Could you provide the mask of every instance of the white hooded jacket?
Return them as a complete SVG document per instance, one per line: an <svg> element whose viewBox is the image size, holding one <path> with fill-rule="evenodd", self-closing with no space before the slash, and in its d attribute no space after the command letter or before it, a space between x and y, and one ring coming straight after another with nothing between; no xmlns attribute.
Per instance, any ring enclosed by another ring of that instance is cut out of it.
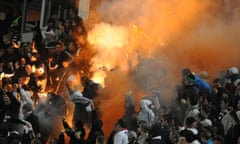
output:
<svg viewBox="0 0 240 144"><path fill-rule="evenodd" d="M155 115L152 109L149 107L152 103L152 101L147 99L142 99L140 102L140 111L138 115L138 120L141 121L145 121L150 128L152 126L155 119Z"/></svg>

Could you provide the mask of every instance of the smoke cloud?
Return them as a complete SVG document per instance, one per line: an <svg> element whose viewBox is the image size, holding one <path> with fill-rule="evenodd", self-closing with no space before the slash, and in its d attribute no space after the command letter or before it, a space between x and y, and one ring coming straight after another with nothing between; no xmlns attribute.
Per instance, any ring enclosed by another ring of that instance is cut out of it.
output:
<svg viewBox="0 0 240 144"><path fill-rule="evenodd" d="M124 114L124 107L125 95L128 90L132 90L135 97L136 103L138 106L138 100L142 97L149 95L152 88L156 88L160 89L161 95L161 100L166 104L170 104L174 97L174 89L175 85L180 83L182 69L188 67L197 73L203 70L208 71L210 79L216 78L221 70L225 70L231 66L240 66L239 58L240 46L239 40L240 36L239 26L240 22L238 13L227 9L225 3L220 1L206 0L201 1L197 0L167 0L119 0L106 0L98 7L97 12L100 16L102 22L95 25L89 33L89 37L98 36L100 30L105 31L110 28L114 29L115 33L103 33L107 37L122 36L123 33L127 38L121 38L121 44L109 49L108 44L104 43L104 45L95 41L89 41L97 50L96 57L100 57L92 62L94 66L101 62L101 66L106 62L112 62L111 67L113 70L106 72L105 87L100 91L100 95L98 100L100 104L99 107L104 124L104 130L108 136L118 118ZM107 42L111 47L113 42L119 42L119 39L110 38ZM110 52L111 56L103 57L102 56ZM105 36L101 35L102 39Z"/></svg>

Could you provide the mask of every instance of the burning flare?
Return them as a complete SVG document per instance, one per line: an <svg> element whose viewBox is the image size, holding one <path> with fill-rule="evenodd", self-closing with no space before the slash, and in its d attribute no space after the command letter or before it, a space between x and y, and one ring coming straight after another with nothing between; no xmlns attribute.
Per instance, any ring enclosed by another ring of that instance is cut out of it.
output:
<svg viewBox="0 0 240 144"><path fill-rule="evenodd" d="M121 26L112 25L105 23L101 23L97 25L96 25L94 29L90 31L88 36L88 40L92 47L96 49L97 53L95 57L93 58L91 62L93 66L90 71L94 73L91 79L95 82L100 83L104 88L104 80L107 76L106 72L110 71L116 68L123 68L122 66L126 65L126 62L125 64L127 58L125 52L126 52L126 48L125 47L128 43L128 39L129 35L128 28Z"/></svg>

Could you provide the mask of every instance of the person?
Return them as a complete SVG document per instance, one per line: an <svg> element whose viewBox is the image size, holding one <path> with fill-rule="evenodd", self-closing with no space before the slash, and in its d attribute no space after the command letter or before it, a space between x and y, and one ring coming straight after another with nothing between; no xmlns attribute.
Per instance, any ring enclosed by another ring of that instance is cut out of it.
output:
<svg viewBox="0 0 240 144"><path fill-rule="evenodd" d="M2 97L1 97L3 101L2 109L4 113L4 116L7 117L17 118L19 117L20 103L17 99L17 98L12 95L12 93L8 92L3 92L2 95Z"/></svg>
<svg viewBox="0 0 240 144"><path fill-rule="evenodd" d="M136 144L137 136L136 132L134 131L129 131L128 135L128 139L129 143L127 144Z"/></svg>
<svg viewBox="0 0 240 144"><path fill-rule="evenodd" d="M63 133L65 133L69 136L70 140L69 144L86 144L86 142L84 138L85 134L86 134L85 129L83 126L83 122L80 120L76 121L74 124L74 128L71 128L67 122L65 118L62 119L62 125L63 123L64 131L59 135L62 135L62 138L60 140L61 142L65 141L63 139Z"/></svg>
<svg viewBox="0 0 240 144"><path fill-rule="evenodd" d="M74 108L73 117L72 119L73 123L74 123L79 120L80 120L84 123L89 123L90 121L92 109L93 102L88 98L83 96L82 92L80 90L80 85L78 84L76 76L72 75L70 75L67 80L66 85L69 95L69 99L73 104L74 102Z"/></svg>
<svg viewBox="0 0 240 144"><path fill-rule="evenodd" d="M23 105L23 109L24 119L25 120L31 123L33 130L33 131L35 138L40 138L41 134L40 135L40 130L39 119L37 115L33 112L33 108L31 104L27 103Z"/></svg>
<svg viewBox="0 0 240 144"><path fill-rule="evenodd" d="M225 77L224 86L226 89L232 93L233 93L237 90L236 89L238 82L240 82L240 80L239 71L237 67L233 66L234 67L229 67L231 68L227 69Z"/></svg>
<svg viewBox="0 0 240 144"><path fill-rule="evenodd" d="M100 85L91 80L86 76L82 76L84 77L81 77L81 81L82 85L84 88L82 92L83 96L87 98L92 99L96 97L97 95L97 91L100 87Z"/></svg>
<svg viewBox="0 0 240 144"><path fill-rule="evenodd" d="M224 95L225 92L227 95L228 91L224 88L223 83L220 78L217 78L213 80L213 96L214 102L213 100L214 107L215 105L217 109L220 109L220 102Z"/></svg>
<svg viewBox="0 0 240 144"><path fill-rule="evenodd" d="M152 109L153 104L151 100L144 98L142 98L140 102L140 111L138 115L138 121L145 121L147 123L148 127L151 127L153 124L155 119L155 115Z"/></svg>
<svg viewBox="0 0 240 144"><path fill-rule="evenodd" d="M47 52L45 48L44 48L42 43L43 39L43 38L40 27L38 26L37 26L33 28L33 35L32 42L34 46L35 50L36 49L40 56L41 60L45 60L42 58L45 53L46 52Z"/></svg>
<svg viewBox="0 0 240 144"><path fill-rule="evenodd" d="M148 143L149 144L165 144L165 142L164 142L161 128L160 124L154 124L151 129L150 132L151 137Z"/></svg>
<svg viewBox="0 0 240 144"><path fill-rule="evenodd" d="M12 9L13 13L13 18L10 26L10 30L12 31L16 31L20 32L21 30L22 20L22 16L20 10L21 12L21 10L17 8L13 8L15 9Z"/></svg>
<svg viewBox="0 0 240 144"><path fill-rule="evenodd" d="M129 140L128 142L128 130L126 129L126 125L124 120L123 119L119 119L115 125L116 133L113 138L113 144L128 144Z"/></svg>
<svg viewBox="0 0 240 144"><path fill-rule="evenodd" d="M200 144L199 139L198 141L199 132L197 128L197 122L194 117L188 117L186 120L186 124L185 128L181 129L180 132L180 137L184 137L187 142L189 143L193 143Z"/></svg>
<svg viewBox="0 0 240 144"><path fill-rule="evenodd" d="M71 25L74 26L79 25L84 26L83 21L83 19L77 15L77 11L78 12L76 8L72 7L69 9L69 14Z"/></svg>
<svg viewBox="0 0 240 144"><path fill-rule="evenodd" d="M130 89L130 92L129 90L125 96L125 112L123 116L123 118L126 122L126 123L128 130L135 131L137 130L137 121L134 117L135 113L136 115L135 104L133 96L133 93Z"/></svg>
<svg viewBox="0 0 240 144"><path fill-rule="evenodd" d="M65 99L60 95L58 95L53 92L48 92L46 99L43 103L39 103L36 107L34 112L35 112L38 117L42 119L39 120L40 125L41 141L42 143L46 143L48 139L54 137L58 136L63 127L62 128L61 122L62 124L61 118L66 116L67 111L67 107Z"/></svg>
<svg viewBox="0 0 240 144"><path fill-rule="evenodd" d="M145 121L142 121L138 123L137 134L138 134L137 139L137 143L141 144L145 144L149 138L149 128L146 123Z"/></svg>
<svg viewBox="0 0 240 144"><path fill-rule="evenodd" d="M205 94L211 94L212 90L211 86L206 82L198 76L196 74L190 73L186 76L186 79L192 83L199 89L199 93L200 95Z"/></svg>
<svg viewBox="0 0 240 144"><path fill-rule="evenodd" d="M102 129L103 123L101 119L99 117L98 119L97 113L95 109L93 109L92 114L91 129L89 133L88 137L86 141L87 144L96 144L96 142L101 142L100 144L104 142L104 133Z"/></svg>
<svg viewBox="0 0 240 144"><path fill-rule="evenodd" d="M232 125L227 131L227 135L226 133L225 140L223 140L227 143L235 144L238 143L238 139L240 135L240 130L239 132L240 126L240 119L239 119L235 110L233 110L229 113L230 119L230 123L232 123Z"/></svg>
<svg viewBox="0 0 240 144"><path fill-rule="evenodd" d="M43 48L41 52L45 54L41 55L43 61L45 61L49 58L48 57L54 54L56 50L55 46L56 47L57 40L56 42L56 33L52 30L45 32L45 36L42 41Z"/></svg>

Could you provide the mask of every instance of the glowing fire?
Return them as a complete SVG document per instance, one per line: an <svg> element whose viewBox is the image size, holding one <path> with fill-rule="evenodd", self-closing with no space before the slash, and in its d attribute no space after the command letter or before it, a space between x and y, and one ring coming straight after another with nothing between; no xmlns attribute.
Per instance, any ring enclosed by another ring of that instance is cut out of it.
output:
<svg viewBox="0 0 240 144"><path fill-rule="evenodd" d="M88 39L89 43L97 50L97 52L96 56L92 59L93 66L90 71L94 73L91 79L96 83L100 83L103 88L104 86L104 80L107 76L106 72L126 64L120 64L123 63L125 59L126 60L127 60L125 52L128 51L124 48L128 43L128 28L121 26L112 25L104 23L99 23L101 24L96 25L94 29L93 30L89 32Z"/></svg>
<svg viewBox="0 0 240 144"><path fill-rule="evenodd" d="M93 75L91 79L92 80L96 83L100 84L103 89L105 86L104 80L106 77L107 76L106 71L98 70L100 71L96 71Z"/></svg>

